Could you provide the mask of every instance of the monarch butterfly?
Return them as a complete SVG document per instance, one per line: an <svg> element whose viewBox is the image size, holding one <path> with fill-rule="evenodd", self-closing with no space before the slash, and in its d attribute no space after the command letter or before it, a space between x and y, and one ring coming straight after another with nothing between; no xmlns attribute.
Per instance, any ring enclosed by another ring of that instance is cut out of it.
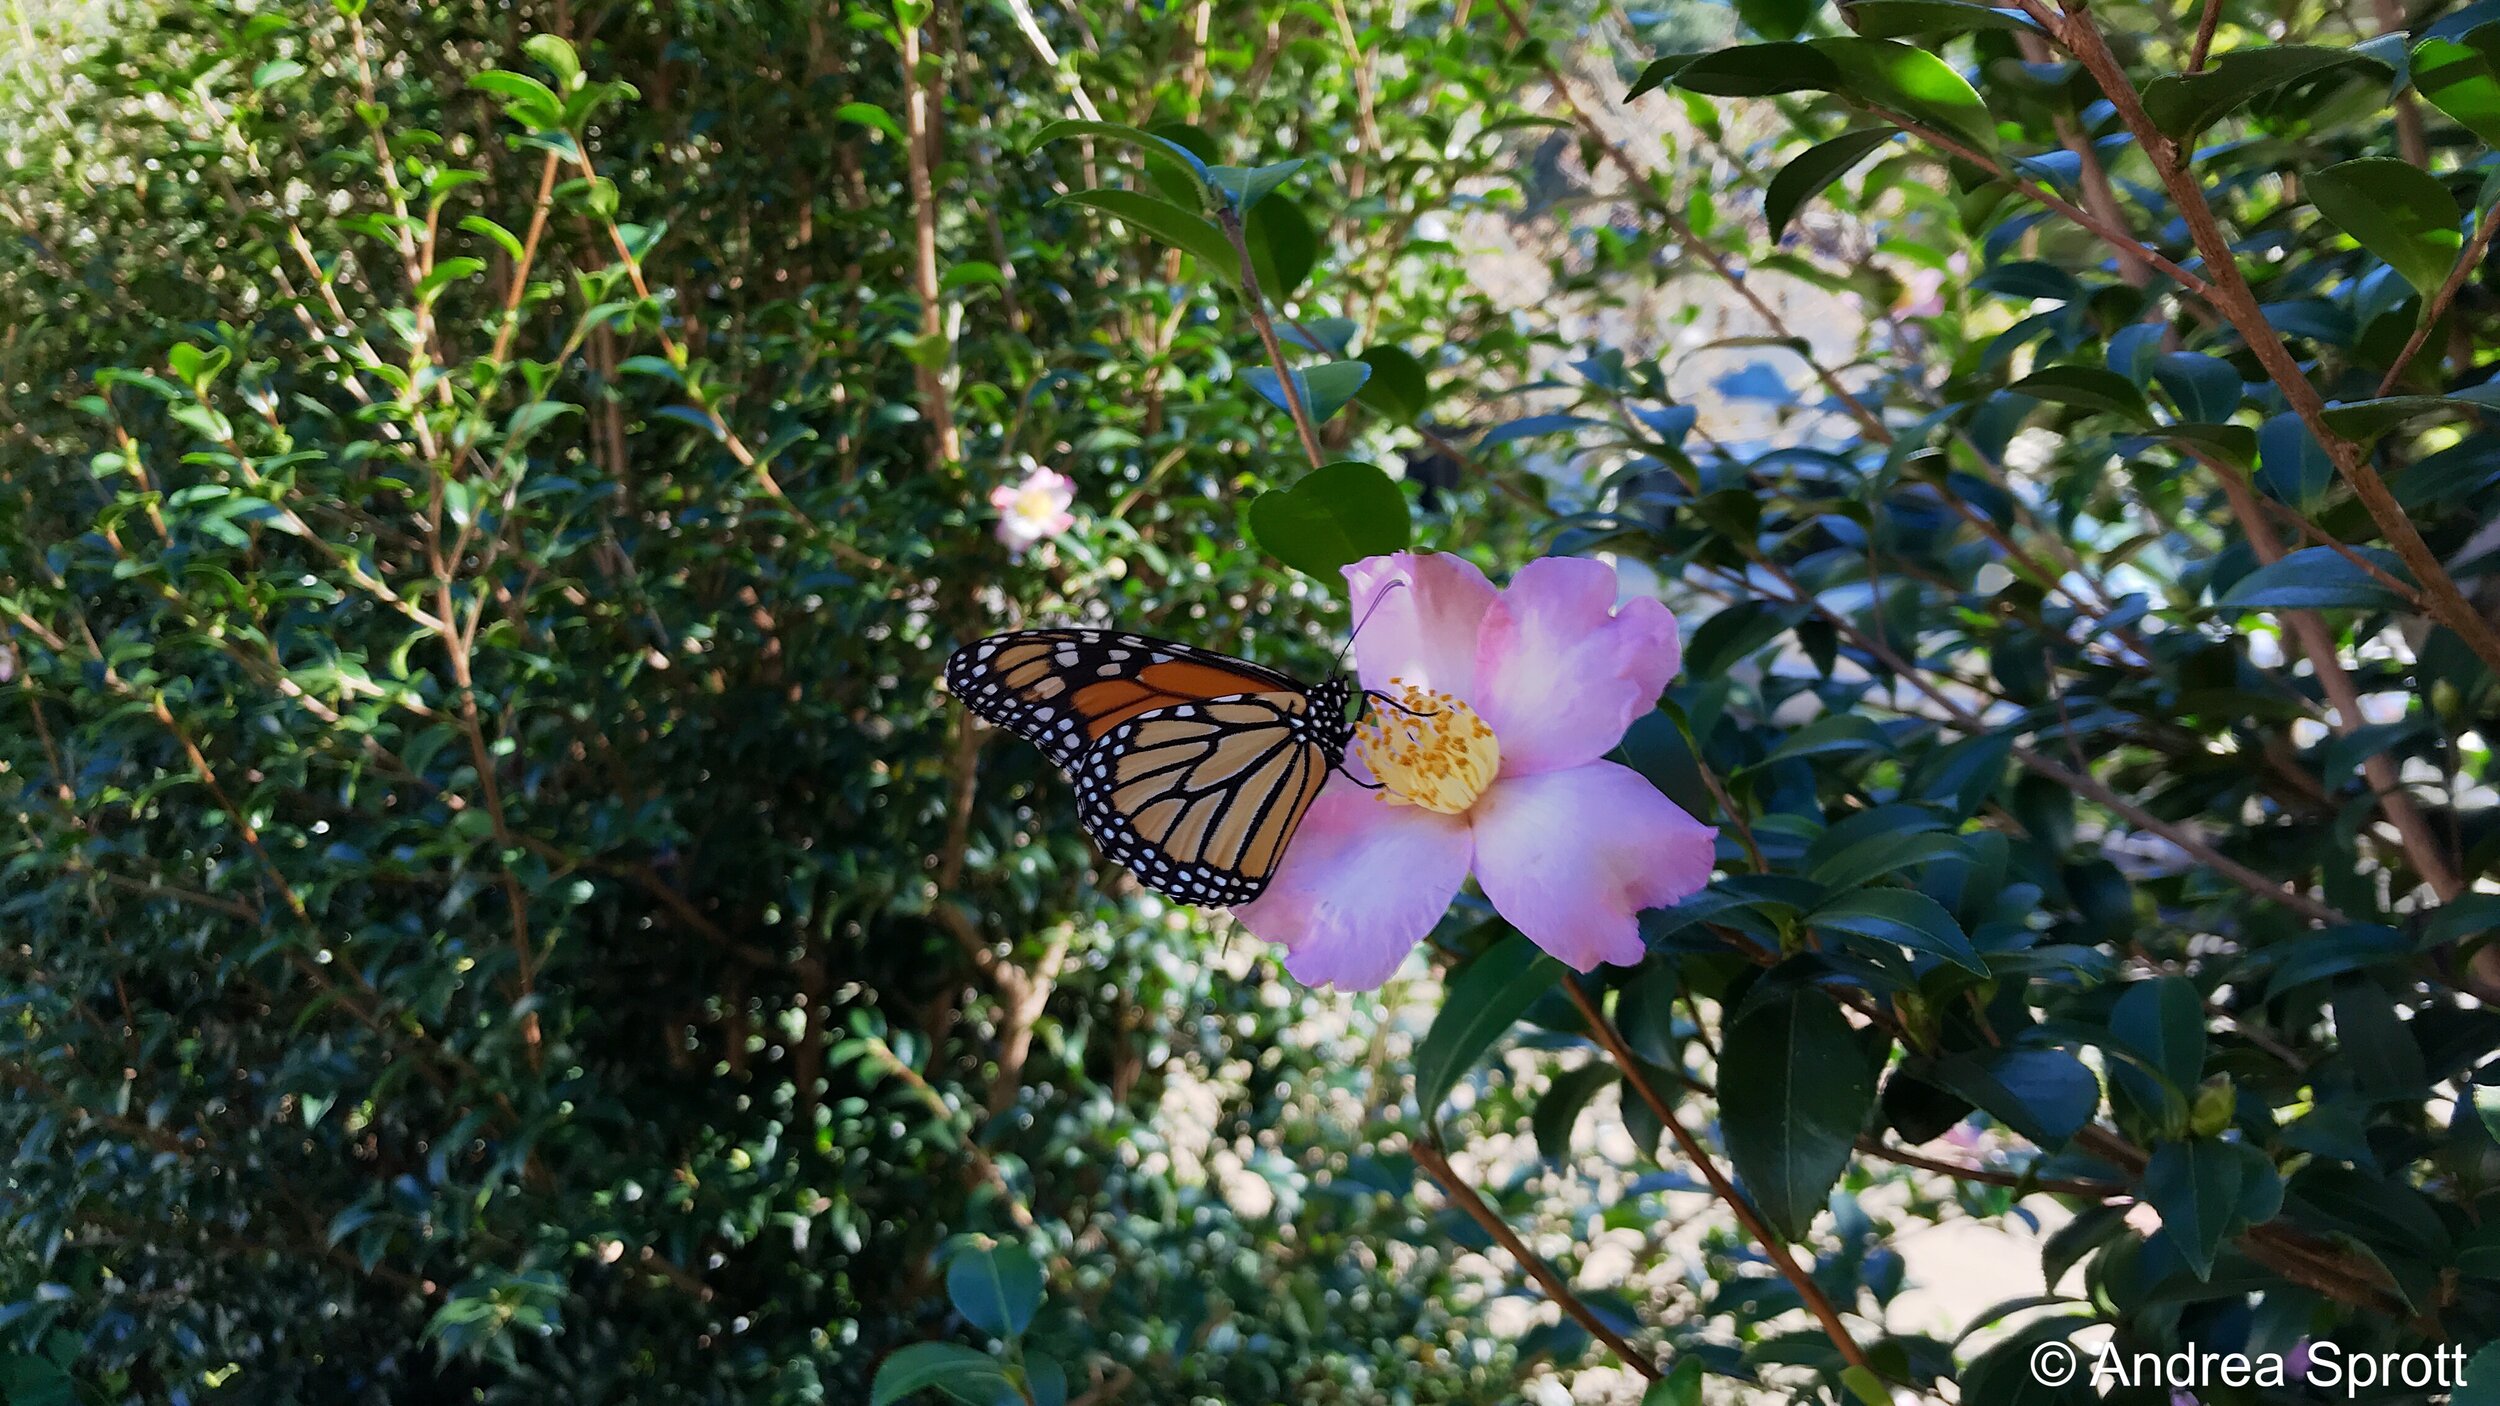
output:
<svg viewBox="0 0 2500 1406"><path fill-rule="evenodd" d="M1341 767L1355 724L1346 716L1356 691L1342 672L1308 687L1283 673L1223 654L1135 634L1093 629L1062 628L1009 632L965 645L947 661L947 687L981 716L1033 742L1075 782L1081 823L1105 853L1151 888L1183 902L1217 907L1246 902L1262 893L1329 772Z"/></svg>

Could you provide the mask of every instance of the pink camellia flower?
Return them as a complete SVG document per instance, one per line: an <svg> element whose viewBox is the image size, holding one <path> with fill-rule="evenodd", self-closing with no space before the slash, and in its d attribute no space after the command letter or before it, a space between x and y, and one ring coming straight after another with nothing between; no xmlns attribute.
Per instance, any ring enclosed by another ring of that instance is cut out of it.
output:
<svg viewBox="0 0 2500 1406"><path fill-rule="evenodd" d="M1602 962L1635 963L1644 955L1637 911L1674 902L1704 887L1714 864L1715 834L1626 767L1603 759L1679 670L1680 650L1674 617L1653 598L1618 603L1615 571L1596 561L1552 557L1527 564L1498 592L1474 566L1452 555L1397 553L1347 567L1354 618L1366 621L1353 644L1361 682L1401 706L1373 703L1347 765L1385 788L1375 791L1344 775L1332 776L1310 809L1266 892L1233 912L1252 932L1287 948L1287 968L1301 981L1367 990L1385 981L1442 915L1471 871L1497 911L1546 951L1584 973Z"/></svg>
<svg viewBox="0 0 2500 1406"><path fill-rule="evenodd" d="M1070 509L1076 495L1074 481L1050 469L1036 467L1019 483L994 488L988 502L1002 514L995 532L998 540L1019 556L1045 540L1066 532L1076 521Z"/></svg>

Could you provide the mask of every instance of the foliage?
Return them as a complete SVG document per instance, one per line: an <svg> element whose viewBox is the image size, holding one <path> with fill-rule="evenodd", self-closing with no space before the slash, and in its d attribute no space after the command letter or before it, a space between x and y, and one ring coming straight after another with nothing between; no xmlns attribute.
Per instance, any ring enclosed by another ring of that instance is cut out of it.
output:
<svg viewBox="0 0 2500 1406"><path fill-rule="evenodd" d="M2500 1334L2487 1213L2500 1158L2494 817L2490 288L2500 18L2476 5L2383 35L2340 9L2076 12L1915 0L1533 19L1517 7L583 8L528 15L346 3L316 16L205 8L74 44L10 163L4 612L11 953L8 1389L97 1399L616 1395L655 1400L1494 1400L1523 1373L1604 1363L1690 1402L1705 1372L1795 1397L2085 1400L2022 1375L2033 1344L2106 1324L2127 1348L2416 1350ZM1608 554L1682 614L1686 671L1622 756L1722 835L1718 881L1646 922L1647 962L1574 978L1466 898L1428 947L1447 995L1419 1039L1389 1010L1297 992L1204 924L1091 873L1062 785L1027 748L989 747L930 691L950 646L1020 619L1085 612L1312 667L1339 630L1333 567L1410 541L1509 567L1536 550ZM1895 1321L1901 1228L1960 1215L2041 1227L2042 1288L1941 1341ZM1431 224L1516 203L1566 225L1546 303L1504 309ZM1081 525L1017 560L980 507L1032 459L1077 477ZM1493 1346L1484 1273L1556 1301L1524 1336ZM1636 40L1609 92L1585 77L1606 34Z"/></svg>
<svg viewBox="0 0 2500 1406"><path fill-rule="evenodd" d="M1362 1031L1325 1033L1257 967L1208 965L1205 924L1094 880L1062 786L1020 751L983 747L933 687L949 647L1022 616L1086 609L1291 663L1327 649L1298 581L1237 545L1240 495L1268 483L1283 420L1236 369L1256 341L1202 276L1053 197L1118 149L1040 142L1069 92L1181 122L1186 140L1241 149L1284 132L1324 147L1359 125L1343 44L1301 20L1263 45L1162 10L1050 20L1083 75L1040 61L1013 7L424 6L343 2L320 10L188 4L43 36L57 51L12 92L0 541L0 756L16 821L6 849L9 986L0 1377L12 1399L858 1401L897 1346L1000 1329L953 1288L960 1236L1046 1266L1052 1292L1026 1330L1074 1396L1143 1378L1233 1399L1449 1400L1498 1391L1512 1356L1470 1347L1447 1256L1353 1253L1418 1232L1417 1207L1327 1180L1400 1117L1361 1063ZM1257 206L1357 295L1307 303L1366 353L1458 343L1482 309L1451 270L1405 258L1400 232L1496 153L1444 141L1481 62L1402 84L1380 131L1412 156L1387 198L1305 174ZM992 540L986 494L1038 458L1079 480L1084 522L1020 563ZM1343 447L1388 423L1368 409L1331 422Z"/></svg>

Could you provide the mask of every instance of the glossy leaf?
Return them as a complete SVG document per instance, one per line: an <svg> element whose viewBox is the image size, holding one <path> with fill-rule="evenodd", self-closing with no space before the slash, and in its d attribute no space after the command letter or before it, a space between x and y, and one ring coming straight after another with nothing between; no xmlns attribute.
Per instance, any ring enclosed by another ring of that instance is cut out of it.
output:
<svg viewBox="0 0 2500 1406"><path fill-rule="evenodd" d="M2423 170L2397 157L2369 157L2337 164L2309 175L2305 189L2321 214L2390 266L2425 297L2441 287L2456 262L2463 243L2459 208L2444 186Z"/></svg>
<svg viewBox="0 0 2500 1406"><path fill-rule="evenodd" d="M1262 493L1248 508L1248 524L1261 549L1296 569L1334 585L1345 565L1370 557L1405 549L1412 525L1405 496L1378 466L1345 460L1313 471L1289 488Z"/></svg>
<svg viewBox="0 0 2500 1406"><path fill-rule="evenodd" d="M1781 169L1767 189L1764 214L1774 240L1783 234L1799 209L1877 149L1893 140L1898 134L1890 128L1867 128L1841 135L1807 149Z"/></svg>
<svg viewBox="0 0 2500 1406"><path fill-rule="evenodd" d="M2389 65L2352 49L2309 45L2277 45L2259 44L2223 53L2205 71L2193 75L2161 77L2143 86L2143 104L2156 125L2174 138L2187 138L2264 94L2349 66L2368 65L2385 73Z"/></svg>
<svg viewBox="0 0 2500 1406"><path fill-rule="evenodd" d="M1060 202L1099 210L1137 228L1168 245L1195 256L1204 275L1228 283L1238 282L1238 258L1229 241L1212 220L1159 199L1136 192L1113 189L1082 191L1061 198Z"/></svg>
<svg viewBox="0 0 2500 1406"><path fill-rule="evenodd" d="M1473 959L1449 981L1441 1009L1415 1050L1414 1068L1418 1105L1434 1118L1454 1087L1539 996L1552 988L1565 969L1521 934L1510 933Z"/></svg>
<svg viewBox="0 0 2500 1406"><path fill-rule="evenodd" d="M1744 1187L1771 1226L1791 1240L1804 1238L1845 1166L1874 1105L1875 1081L1861 1044L1837 1007L1817 993L1799 992L1758 1005L1740 1015L1726 1031L1723 1067L1745 1071L1746 1096L1722 1105L1721 1118L1729 1153Z"/></svg>

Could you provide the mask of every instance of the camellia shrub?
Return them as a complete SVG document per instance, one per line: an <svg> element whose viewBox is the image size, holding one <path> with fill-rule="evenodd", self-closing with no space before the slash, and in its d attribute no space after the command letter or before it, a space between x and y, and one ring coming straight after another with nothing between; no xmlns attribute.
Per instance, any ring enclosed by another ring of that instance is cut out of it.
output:
<svg viewBox="0 0 2500 1406"><path fill-rule="evenodd" d="M11 796L0 1389L55 1400L1494 1401L1548 1388L1642 1400L2173 1401L2170 1384L2043 1373L2043 1349L2252 1354L2292 1370L2199 1400L2346 1399L2357 1360L2462 1363L2495 1335L2492 823L2494 400L2482 360L2500 11L1995 9L1948 0L1746 1L1728 18L1345 6L374 7L186 8L48 38L8 148L0 748ZM1375 701L1355 755L1386 793L1330 783L1268 892L1228 921L1158 901L1091 855L1064 778L937 691L946 656L1002 628L1109 621L1321 677L1343 642ZM2039 1229L2037 1288L1938 1339L1899 1321L1903 1230L1959 1216ZM1531 202L1559 230L1548 300L1510 306L1461 249ZM1744 358L1697 397L1688 364Z"/></svg>

